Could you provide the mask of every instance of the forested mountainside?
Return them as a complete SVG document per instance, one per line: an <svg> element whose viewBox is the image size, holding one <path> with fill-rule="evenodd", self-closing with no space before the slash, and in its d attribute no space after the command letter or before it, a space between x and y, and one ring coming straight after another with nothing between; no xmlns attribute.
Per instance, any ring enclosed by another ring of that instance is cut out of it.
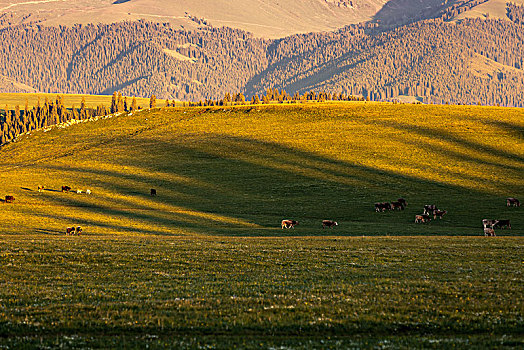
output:
<svg viewBox="0 0 524 350"><path fill-rule="evenodd" d="M127 95L168 97L187 100L196 100L210 96L223 96L226 91L240 91L250 78L267 67L266 49L270 42L255 38L243 31L226 28L188 32L174 30L168 25L146 22L127 22L109 25L94 25L67 27L18 26L4 29L0 33L0 71L6 76L42 92L109 94L118 90ZM21 88L8 91L4 88L3 92L18 92L26 90Z"/></svg>
<svg viewBox="0 0 524 350"><path fill-rule="evenodd" d="M422 21L387 31L377 23L353 25L331 32L294 35L280 40L259 39L244 31L226 28L209 28L192 31L174 30L170 25L140 21L105 25L47 27L30 25L14 26L0 30L0 59L1 81L9 81L0 88L5 92L18 92L34 90L45 92L104 94L120 91L125 95L187 100L214 99L222 98L226 92L242 92L249 97L263 92L269 87L284 89L291 94L311 90L360 95L374 100L391 99L404 94L417 96L424 102L447 103L476 103L521 106L524 100L524 27L522 23L522 6L508 6L508 20L467 19L457 22L447 22L443 17Z"/></svg>
<svg viewBox="0 0 524 350"><path fill-rule="evenodd" d="M331 33L310 35L297 35L282 41L273 47L271 55L278 59L270 61L270 67L248 84L248 94L261 91L268 85L292 91L303 92L312 89L320 91L341 91L348 94L369 96L373 100L390 99L401 94L420 96L423 102L442 103L476 103L521 106L524 102L524 72L523 68L524 46L524 27L508 21L465 20L459 23L448 23L438 19L419 22L390 31L372 34L356 31L354 27ZM290 58L283 58L285 52L297 52Z"/></svg>

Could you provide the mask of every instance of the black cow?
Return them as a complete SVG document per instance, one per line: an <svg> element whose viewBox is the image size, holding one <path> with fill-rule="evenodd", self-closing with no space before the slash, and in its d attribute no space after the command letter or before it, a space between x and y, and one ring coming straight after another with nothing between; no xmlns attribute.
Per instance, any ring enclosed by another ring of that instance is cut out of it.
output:
<svg viewBox="0 0 524 350"><path fill-rule="evenodd" d="M391 206L393 210L397 209L400 210L404 210L404 204L402 202L398 201L394 202L391 202Z"/></svg>
<svg viewBox="0 0 524 350"><path fill-rule="evenodd" d="M375 211L378 212L380 211L384 212L386 210L391 210L392 208L391 204L388 202L382 202L380 203L375 203Z"/></svg>
<svg viewBox="0 0 524 350"><path fill-rule="evenodd" d="M6 195L5 198L5 203L11 203L15 200L14 196L8 195Z"/></svg>
<svg viewBox="0 0 524 350"><path fill-rule="evenodd" d="M407 202L404 198L401 198L397 199L397 202L401 203L404 207L407 207Z"/></svg>
<svg viewBox="0 0 524 350"><path fill-rule="evenodd" d="M435 220L438 216L440 220L441 218L442 220L442 218L446 213L447 215L447 211L445 210L435 210L433 213L434 218Z"/></svg>
<svg viewBox="0 0 524 350"><path fill-rule="evenodd" d="M506 228L511 229L511 227L510 220L496 220L494 224L493 223L493 228Z"/></svg>
<svg viewBox="0 0 524 350"><path fill-rule="evenodd" d="M518 199L511 197L509 198L507 198L507 205L508 207L511 206L519 207L520 205L520 201Z"/></svg>
<svg viewBox="0 0 524 350"><path fill-rule="evenodd" d="M150 192L151 197L152 196L156 196L157 194L157 193L156 189L151 189Z"/></svg>
<svg viewBox="0 0 524 350"><path fill-rule="evenodd" d="M437 206L435 205L425 205L424 208L424 214L429 215L434 215L434 212L438 210Z"/></svg>

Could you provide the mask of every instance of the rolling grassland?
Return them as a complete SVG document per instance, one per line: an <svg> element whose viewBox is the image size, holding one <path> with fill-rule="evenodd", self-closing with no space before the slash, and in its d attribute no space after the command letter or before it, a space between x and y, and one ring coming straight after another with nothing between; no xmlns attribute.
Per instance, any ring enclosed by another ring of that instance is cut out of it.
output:
<svg viewBox="0 0 524 350"><path fill-rule="evenodd" d="M64 97L64 104L66 108L71 108L74 106L79 109L83 98L85 99L86 107L96 109L99 105L103 105L109 108L111 104L112 95L99 95L65 94L39 93L0 93L0 105L2 109L7 105L12 110L17 104L22 110L27 102L29 108L36 107L39 100L41 105L43 105L46 98L50 101L55 101L58 95ZM137 98L137 106L144 108L149 108L149 98ZM129 106L132 101L132 97L128 97ZM164 105L163 100L160 104Z"/></svg>
<svg viewBox="0 0 524 350"><path fill-rule="evenodd" d="M505 197L524 198L524 123L523 110L491 107L411 105L353 102L339 103L203 108L169 108L135 113L26 135L0 149L0 194L16 196L15 203L0 203L0 266L0 346L122 347L168 346L180 348L283 347L299 348L523 346L523 208L505 207ZM511 219L512 229L497 230L497 238L482 237L482 218ZM449 214L427 224L414 224L414 215L422 212L423 204L435 204ZM409 203L405 211L375 213L373 203L405 197ZM92 191L92 195L59 192L62 185ZM82 225L83 236L65 236L65 227ZM287 218L300 221L295 229L281 230L280 221ZM322 230L321 219L337 220L338 228ZM157 197L148 196L151 188L157 189ZM38 184L48 188L41 193L36 191Z"/></svg>

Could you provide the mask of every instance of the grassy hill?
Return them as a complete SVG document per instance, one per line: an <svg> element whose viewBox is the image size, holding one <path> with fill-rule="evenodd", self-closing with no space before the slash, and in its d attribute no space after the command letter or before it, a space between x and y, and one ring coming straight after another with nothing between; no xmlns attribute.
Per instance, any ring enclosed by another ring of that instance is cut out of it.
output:
<svg viewBox="0 0 524 350"><path fill-rule="evenodd" d="M82 98L84 98L86 103L87 108L95 108L100 105L104 105L110 109L112 96L110 95L96 95L74 94L68 94L36 93L0 93L0 105L2 109L7 105L12 110L17 104L23 110L27 100L29 108L36 107L40 99L40 105L43 105L46 98L50 101L55 101L58 95L64 97L64 104L66 108L72 108L74 104L75 108L80 108ZM149 98L137 98L137 106L143 108L149 108ZM132 97L128 97L128 103L131 105ZM164 101L159 101L159 104L164 105Z"/></svg>
<svg viewBox="0 0 524 350"><path fill-rule="evenodd" d="M0 149L0 193L15 195L15 204L0 203L0 347L15 348L242 348L341 348L522 347L522 302L523 223L522 208L506 208L506 196L523 197L523 111L518 109L456 106L400 105L361 102L216 108L159 109L32 133ZM499 238L481 237L481 218L510 218L514 229L497 231ZM413 224L413 217L429 202L449 211L443 220L424 224ZM409 201L406 211L374 213L374 201L396 200L400 195ZM295 230L281 230L280 219L291 218L301 221ZM64 236L66 226L83 225L84 236ZM94 192L90 195L58 192L62 185ZM333 230L321 230L321 219L336 219L340 225ZM158 190L158 197L149 197L150 187ZM49 190L39 193L35 189L43 183Z"/></svg>
<svg viewBox="0 0 524 350"><path fill-rule="evenodd" d="M477 235L481 233L481 219L486 218L512 219L514 229L499 232L514 235L523 234L521 209L505 207L505 197L524 197L523 169L524 157L522 111L518 109L454 106L399 105L375 103L328 104L226 108L161 109L43 132L36 132L2 148L0 162L0 193L14 195L17 203L3 205L5 232L42 232L61 233L67 225L81 224L89 234L126 233L272 236L277 235L411 235L416 234ZM421 213L424 204L434 204L450 213L442 219L425 225L414 224L414 215ZM395 200L401 196L408 200L406 211L375 213L374 202ZM295 230L280 230L280 220L291 217L301 223ZM64 184L74 189L91 190L92 195L56 192ZM320 223L324 219L338 220L340 226L333 230L322 230ZM149 197L150 188L158 189L158 197ZM37 185L45 185L48 190L41 193L36 191Z"/></svg>

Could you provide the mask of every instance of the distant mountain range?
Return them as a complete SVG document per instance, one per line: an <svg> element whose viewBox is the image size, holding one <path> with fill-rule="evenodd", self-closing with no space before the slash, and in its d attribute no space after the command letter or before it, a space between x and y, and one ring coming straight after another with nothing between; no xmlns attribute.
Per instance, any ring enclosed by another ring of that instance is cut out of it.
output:
<svg viewBox="0 0 524 350"><path fill-rule="evenodd" d="M0 0L0 74L0 90L6 92L39 91L43 92L109 94L116 90L131 95L185 100L219 99L227 92L241 92L249 96L262 93L269 87L284 89L290 94L313 90L360 95L375 100L391 100L407 94L425 103L475 103L520 106L524 104L524 32L523 7L498 0L449 1L445 0L316 0L176 1L131 0L127 1L26 1L4 2ZM103 23L94 25L71 25L88 21ZM365 21L359 24L342 25Z"/></svg>

